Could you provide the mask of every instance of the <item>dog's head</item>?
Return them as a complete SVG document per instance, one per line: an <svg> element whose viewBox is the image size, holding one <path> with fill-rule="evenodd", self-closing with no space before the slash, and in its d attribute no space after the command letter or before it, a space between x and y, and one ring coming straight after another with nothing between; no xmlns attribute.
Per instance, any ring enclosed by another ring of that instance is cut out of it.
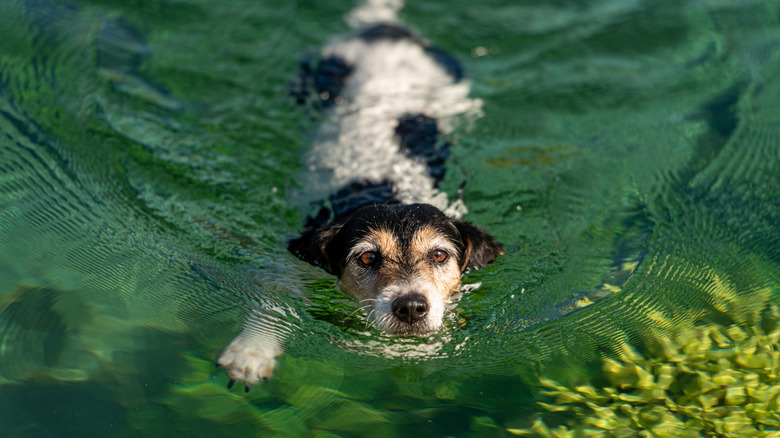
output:
<svg viewBox="0 0 780 438"><path fill-rule="evenodd" d="M422 335L438 330L442 324L445 307L453 294L459 290L461 274L469 267L485 266L502 253L501 245L484 231L467 222L446 217L439 209L427 204L393 205L374 205L363 207L344 220L308 230L299 238L290 242L289 250L302 259L323 268L338 277L341 289L360 303L367 312L370 320L379 328L389 333Z"/></svg>

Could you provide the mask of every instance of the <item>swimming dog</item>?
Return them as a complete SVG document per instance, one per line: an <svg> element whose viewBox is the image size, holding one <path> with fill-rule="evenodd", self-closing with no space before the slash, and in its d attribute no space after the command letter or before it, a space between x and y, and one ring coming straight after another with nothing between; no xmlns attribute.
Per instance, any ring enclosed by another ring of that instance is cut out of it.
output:
<svg viewBox="0 0 780 438"><path fill-rule="evenodd" d="M440 139L442 132L450 130L455 118L468 119L480 114L481 101L468 98L469 88L457 59L430 45L394 21L394 15L381 5L399 7L399 2L372 1L352 13L361 29L326 45L316 60L305 60L291 94L301 103L311 102L324 110L324 121L304 162L303 182L308 189L302 200L303 205L325 199L318 213L309 219L302 234L289 242L288 250L299 258L337 276L340 289L359 303L374 326L388 334L421 336L440 330L448 303L460 287L462 274L469 268L485 266L502 253L501 245L483 230L459 218L467 210L460 200L450 203L438 186L444 177L450 143ZM257 329L272 320L258 313L222 353L217 363L225 368L231 382L244 381L247 387L272 375L276 356L282 353L283 335L271 328ZM379 11L381 23L358 18Z"/></svg>

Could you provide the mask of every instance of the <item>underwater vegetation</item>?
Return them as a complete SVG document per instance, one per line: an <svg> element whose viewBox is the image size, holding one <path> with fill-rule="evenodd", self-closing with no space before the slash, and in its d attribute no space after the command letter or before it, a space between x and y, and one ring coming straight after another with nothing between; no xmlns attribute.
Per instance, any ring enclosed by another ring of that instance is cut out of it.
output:
<svg viewBox="0 0 780 438"><path fill-rule="evenodd" d="M562 437L696 437L704 436L735 437L780 437L780 414L777 410L780 397L780 331L778 327L780 312L776 305L764 301L762 305L755 303L730 325L711 323L682 329L670 336L655 330L648 338L643 353L626 346L620 359L603 359L601 372L602 386L591 383L565 386L549 379L541 379L542 393L550 401L538 402L543 411L537 414L530 427L522 429L507 429L510 434L521 436ZM759 294L768 297L770 291L766 290Z"/></svg>

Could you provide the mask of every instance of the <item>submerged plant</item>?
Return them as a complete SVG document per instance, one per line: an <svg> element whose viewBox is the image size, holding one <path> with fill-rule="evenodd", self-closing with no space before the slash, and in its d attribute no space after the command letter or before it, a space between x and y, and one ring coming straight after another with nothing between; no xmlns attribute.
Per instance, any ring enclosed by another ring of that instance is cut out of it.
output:
<svg viewBox="0 0 780 438"><path fill-rule="evenodd" d="M570 388L542 378L543 394L553 399L550 403L538 402L545 413L536 418L532 426L526 429L507 429L513 435L551 437L632 437L636 436L677 437L721 436L730 437L780 437L780 414L777 410L780 402L780 331L776 328L780 315L776 306L768 305L761 311L750 312L753 322L744 321L727 327L711 324L684 329L669 337L655 332L645 354L640 354L627 346L620 360L604 359L602 368L605 385L601 389L589 384Z"/></svg>

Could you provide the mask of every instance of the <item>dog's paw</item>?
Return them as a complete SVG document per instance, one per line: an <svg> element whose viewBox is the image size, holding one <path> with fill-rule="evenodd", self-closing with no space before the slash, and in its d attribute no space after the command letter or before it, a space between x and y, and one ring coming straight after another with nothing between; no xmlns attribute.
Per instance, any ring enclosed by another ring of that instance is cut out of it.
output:
<svg viewBox="0 0 780 438"><path fill-rule="evenodd" d="M275 357L282 353L278 349L268 346L249 343L240 338L236 338L223 350L218 359L217 365L224 368L227 375L231 380L229 387L232 387L233 383L237 381L245 383L247 392L249 387L256 384L261 381L266 381L272 375L277 363Z"/></svg>

